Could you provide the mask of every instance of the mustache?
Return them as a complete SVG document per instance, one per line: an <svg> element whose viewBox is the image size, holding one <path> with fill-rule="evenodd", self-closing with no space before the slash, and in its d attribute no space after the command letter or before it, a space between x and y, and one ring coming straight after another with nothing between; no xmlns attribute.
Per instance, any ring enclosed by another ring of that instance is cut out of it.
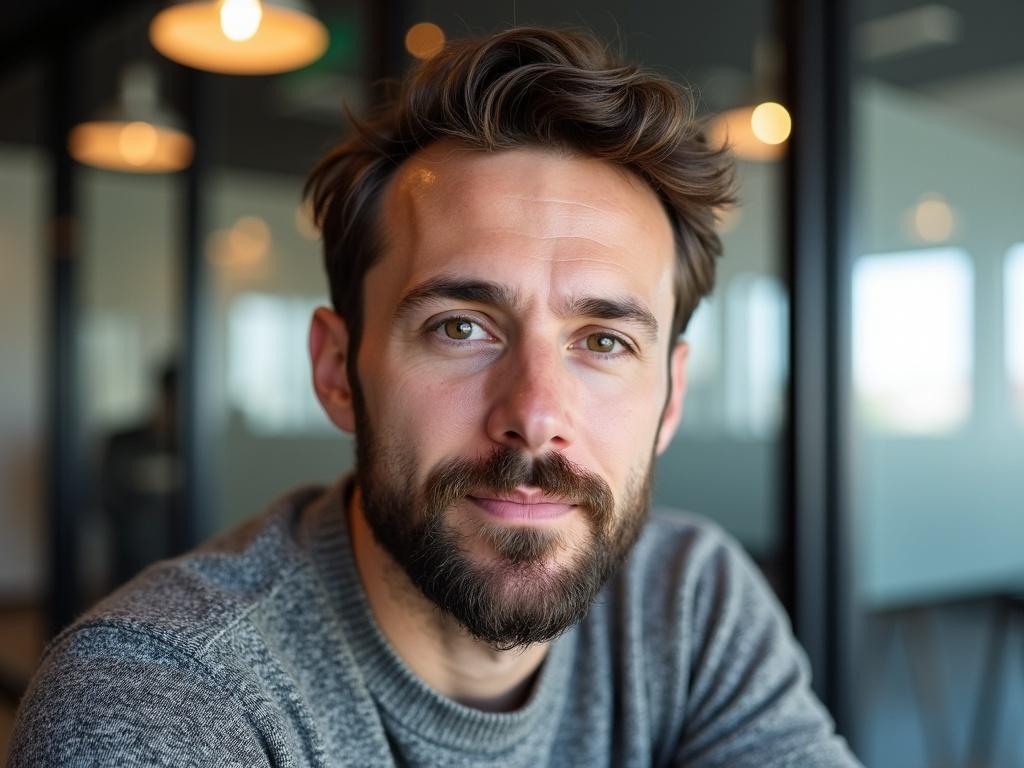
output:
<svg viewBox="0 0 1024 768"><path fill-rule="evenodd" d="M455 458L444 461L431 472L425 484L426 509L436 513L447 509L472 492L485 489L499 493L511 493L520 486L539 487L545 494L582 507L594 518L593 522L602 527L608 523L614 511L614 495L604 479L557 453L549 453L541 457L533 458L509 446L503 446L494 450L491 454L478 459Z"/></svg>

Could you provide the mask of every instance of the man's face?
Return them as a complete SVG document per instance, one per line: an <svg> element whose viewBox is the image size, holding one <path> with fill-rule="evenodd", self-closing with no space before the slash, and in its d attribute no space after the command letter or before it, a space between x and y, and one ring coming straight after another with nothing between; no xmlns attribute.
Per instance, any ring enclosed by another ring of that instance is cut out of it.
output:
<svg viewBox="0 0 1024 768"><path fill-rule="evenodd" d="M673 310L674 243L669 222L654 192L639 179L602 162L532 149L483 154L440 142L416 154L398 170L382 203L383 253L364 281L364 321L354 384L359 480L365 516L378 540L428 597L495 648L550 640L584 615L593 597L631 547L647 514L653 457L676 427L683 383L683 347L673 354L675 398L669 398L669 336Z"/></svg>

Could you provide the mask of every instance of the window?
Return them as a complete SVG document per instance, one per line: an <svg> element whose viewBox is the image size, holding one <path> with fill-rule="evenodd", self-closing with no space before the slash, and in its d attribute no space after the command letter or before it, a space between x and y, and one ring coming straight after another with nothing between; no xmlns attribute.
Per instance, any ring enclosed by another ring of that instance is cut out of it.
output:
<svg viewBox="0 0 1024 768"><path fill-rule="evenodd" d="M1011 389L1011 398L1016 406L1017 411L1024 419L1024 243L1015 246L1008 252L1005 269L1005 343L1007 372Z"/></svg>
<svg viewBox="0 0 1024 768"><path fill-rule="evenodd" d="M953 430L964 422L970 410L973 361L973 271L969 255L961 249L942 248L918 251L869 255L856 260L853 272L853 372L856 403L862 422L870 429L886 432L928 434Z"/></svg>
<svg viewBox="0 0 1024 768"><path fill-rule="evenodd" d="M238 297L230 306L228 324L229 343L228 356L228 394L230 405L240 413L250 430L262 433L290 433L330 427L329 423L321 411L313 393L306 340L313 309L325 302L319 298L250 293Z"/></svg>

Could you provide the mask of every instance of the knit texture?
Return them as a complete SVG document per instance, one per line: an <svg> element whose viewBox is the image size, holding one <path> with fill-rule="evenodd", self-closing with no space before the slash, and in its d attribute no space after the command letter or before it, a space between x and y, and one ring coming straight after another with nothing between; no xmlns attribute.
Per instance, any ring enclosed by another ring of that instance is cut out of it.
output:
<svg viewBox="0 0 1024 768"><path fill-rule="evenodd" d="M287 496L260 517L180 558L155 565L103 601L51 643L18 712L10 757L10 766L359 766L480 766L538 768L542 766L858 766L809 688L807 664L773 595L740 548L711 523L675 513L653 514L623 569L607 584L584 621L553 642L525 706L511 713L489 713L466 707L433 691L396 655L374 622L351 552L341 484L331 489L304 488Z"/></svg>

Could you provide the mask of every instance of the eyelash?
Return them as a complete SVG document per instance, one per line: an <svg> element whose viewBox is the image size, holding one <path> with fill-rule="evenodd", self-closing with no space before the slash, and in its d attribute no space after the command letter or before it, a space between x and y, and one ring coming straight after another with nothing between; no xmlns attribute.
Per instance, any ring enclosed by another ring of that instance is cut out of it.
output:
<svg viewBox="0 0 1024 768"><path fill-rule="evenodd" d="M458 347L462 347L468 344L479 343L483 340L459 340L448 337L441 332L443 326L454 320L470 322L489 335L493 337L482 322L472 317L461 315L449 315L429 323L425 330L443 343ZM608 353L602 353L594 352L583 347L584 351L603 359L616 359L626 355L635 356L637 351L634 345L624 337L616 333L608 331L595 331L583 337L584 343L587 338L593 335L605 336L614 339L624 348L620 352Z"/></svg>

